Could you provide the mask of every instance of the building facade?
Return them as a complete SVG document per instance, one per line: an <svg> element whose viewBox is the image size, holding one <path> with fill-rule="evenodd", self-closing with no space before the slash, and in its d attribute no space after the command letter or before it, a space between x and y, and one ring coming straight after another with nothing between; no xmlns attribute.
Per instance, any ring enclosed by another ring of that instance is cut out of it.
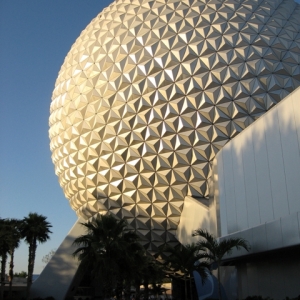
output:
<svg viewBox="0 0 300 300"><path fill-rule="evenodd" d="M177 231L177 238L184 244L196 241L191 236L192 231L198 228L205 228L220 238L233 238L237 237L246 239L251 247L250 251L240 250L225 258L225 266L223 272L223 283L232 299L258 295L275 299L282 299L286 297L297 297L300 291L298 281L300 274L300 189L299 181L300 151L300 89L298 88L277 105L220 150L213 162L213 174L210 182L211 190L209 205L204 209L202 205L190 200L183 210L181 221Z"/></svg>

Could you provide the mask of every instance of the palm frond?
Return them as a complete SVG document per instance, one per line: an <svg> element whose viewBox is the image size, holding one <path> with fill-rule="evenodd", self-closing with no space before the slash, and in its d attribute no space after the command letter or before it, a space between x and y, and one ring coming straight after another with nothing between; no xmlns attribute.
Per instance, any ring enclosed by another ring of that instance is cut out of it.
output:
<svg viewBox="0 0 300 300"><path fill-rule="evenodd" d="M250 247L246 241L247 240L245 240L241 238L229 238L231 239L226 239L221 241L219 244L219 248L218 255L220 259L226 254L231 254L233 249L234 248L238 249L239 251L242 247L243 248L248 251L250 250Z"/></svg>

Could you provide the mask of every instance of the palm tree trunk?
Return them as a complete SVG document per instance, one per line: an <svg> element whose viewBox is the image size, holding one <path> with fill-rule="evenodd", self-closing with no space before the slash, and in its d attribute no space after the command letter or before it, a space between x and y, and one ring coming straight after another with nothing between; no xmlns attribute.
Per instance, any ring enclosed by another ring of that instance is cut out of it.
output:
<svg viewBox="0 0 300 300"><path fill-rule="evenodd" d="M190 285L190 299L193 300L192 284L192 277L190 274L190 281L189 279Z"/></svg>
<svg viewBox="0 0 300 300"><path fill-rule="evenodd" d="M136 279L135 282L135 291L136 289L135 295L135 299L138 300L140 299L140 287L141 283L140 280Z"/></svg>
<svg viewBox="0 0 300 300"><path fill-rule="evenodd" d="M186 277L186 273L184 276L185 292L185 300L187 300L187 288Z"/></svg>
<svg viewBox="0 0 300 300"><path fill-rule="evenodd" d="M30 243L29 247L29 251L28 268L28 273L27 284L26 295L26 299L29 300L30 293L30 289L32 284L32 280L34 268L35 258L37 245L36 243L36 239L33 239L32 243Z"/></svg>
<svg viewBox="0 0 300 300"><path fill-rule="evenodd" d="M149 295L149 290L148 285L149 283L147 279L145 279L144 282L143 286L144 284L144 299L148 299Z"/></svg>
<svg viewBox="0 0 300 300"><path fill-rule="evenodd" d="M120 276L118 276L117 279L115 291L117 299L122 299L123 285L123 278Z"/></svg>
<svg viewBox="0 0 300 300"><path fill-rule="evenodd" d="M131 292L131 280L127 280L125 281L124 296L125 300L130 300Z"/></svg>
<svg viewBox="0 0 300 300"><path fill-rule="evenodd" d="M222 300L221 289L220 274L220 264L218 261L218 290L219 300Z"/></svg>
<svg viewBox="0 0 300 300"><path fill-rule="evenodd" d="M1 287L0 296L0 300L3 300L4 292L5 279L6 263L7 259L7 255L6 253L2 253L1 268Z"/></svg>
<svg viewBox="0 0 300 300"><path fill-rule="evenodd" d="M14 249L13 247L10 251L10 257L9 274L9 298L12 298L12 285L13 277L14 261Z"/></svg>

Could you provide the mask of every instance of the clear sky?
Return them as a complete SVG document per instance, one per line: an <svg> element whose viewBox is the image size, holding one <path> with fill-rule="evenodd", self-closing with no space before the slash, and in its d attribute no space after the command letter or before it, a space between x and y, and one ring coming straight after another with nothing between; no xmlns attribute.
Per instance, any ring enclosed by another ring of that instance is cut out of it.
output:
<svg viewBox="0 0 300 300"><path fill-rule="evenodd" d="M36 212L45 215L53 226L51 240L44 244L38 246L35 268L34 274L39 274L43 268L42 257L52 249L58 247L77 219L75 212L71 209L59 185L51 159L51 154L49 149L48 124L50 101L56 78L66 55L81 32L99 12L111 2L111 0L0 0L0 218L17 218L21 219L30 212ZM27 265L28 251L27 246L24 242L16 252L15 271L27 271Z"/></svg>

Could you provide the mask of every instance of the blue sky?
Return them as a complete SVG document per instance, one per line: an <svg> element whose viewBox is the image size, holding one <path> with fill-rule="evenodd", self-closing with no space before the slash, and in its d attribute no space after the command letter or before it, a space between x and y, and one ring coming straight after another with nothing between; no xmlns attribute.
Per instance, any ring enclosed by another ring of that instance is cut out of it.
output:
<svg viewBox="0 0 300 300"><path fill-rule="evenodd" d="M35 270L36 274L40 273L44 265L40 259L52 249L57 248L73 225L77 218L75 214L71 209L58 183L51 160L51 154L49 149L48 126L49 109L52 91L61 65L71 46L80 33L88 24L112 0L0 0L0 7L0 163L0 218L22 218L30 212L35 212L45 215L53 226L51 240L45 244L38 246ZM23 243L16 253L15 271L27 270L27 246Z"/></svg>
<svg viewBox="0 0 300 300"><path fill-rule="evenodd" d="M41 260L52 248L57 248L73 225L77 218L75 213L70 207L59 185L51 159L51 154L49 148L48 127L49 109L52 93L57 75L65 57L75 40L89 23L112 0L47 0L0 0L0 7L0 145L0 218L22 218L30 212L35 212L47 216L49 222L53 225L51 238L49 242L38 246L36 261L35 273L39 274L44 265ZM22 244L16 253L15 271L27 270L27 245Z"/></svg>

